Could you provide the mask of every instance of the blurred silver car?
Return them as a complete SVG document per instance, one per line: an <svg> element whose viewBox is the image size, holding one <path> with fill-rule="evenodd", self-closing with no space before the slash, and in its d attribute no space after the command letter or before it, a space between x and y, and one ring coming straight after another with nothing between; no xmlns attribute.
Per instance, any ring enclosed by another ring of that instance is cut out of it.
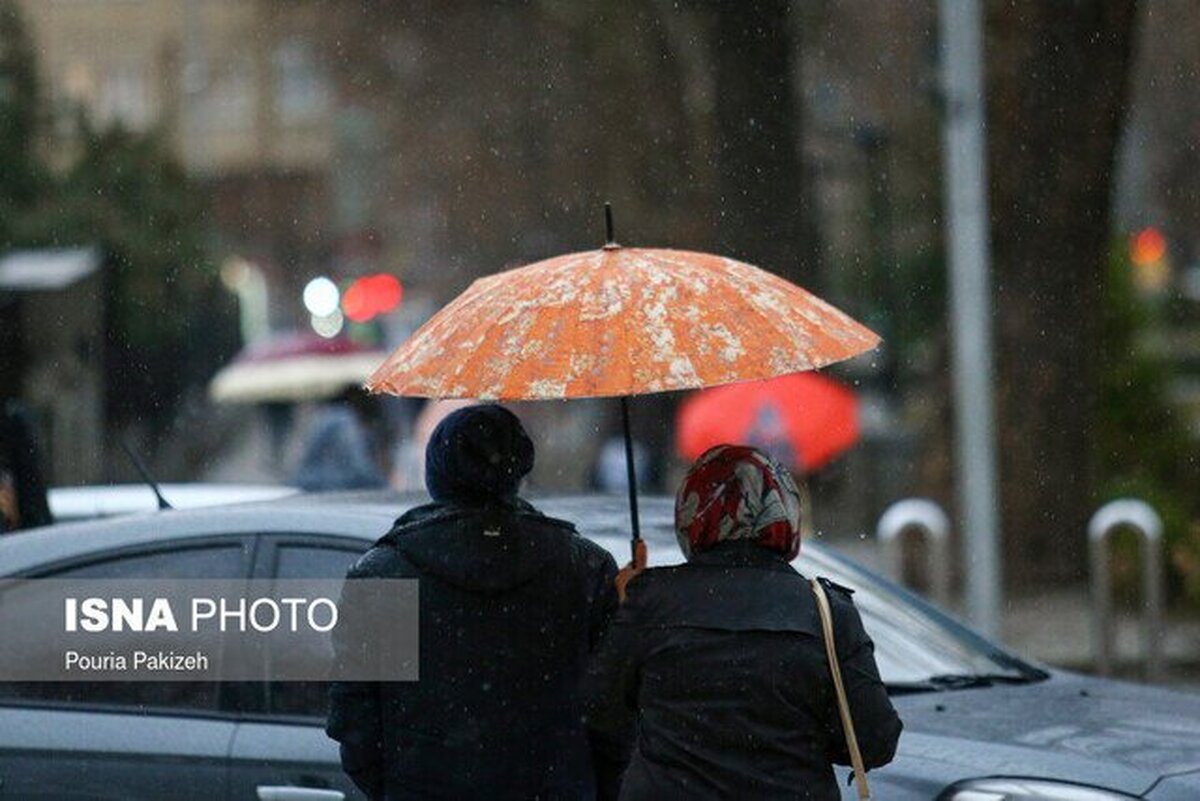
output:
<svg viewBox="0 0 1200 801"><path fill-rule="evenodd" d="M1200 696L1078 676L1030 664L962 626L922 600L816 543L806 543L795 567L852 587L884 677L906 726L895 762L872 774L876 797L893 801L964 801L1200 798ZM340 771L337 746L322 733L326 688L318 683L175 682L113 683L0 683L0 798L92 800L127 799L327 801L362 798ZM159 513L46 528L0 537L0 576L135 578L339 578L363 550L389 529L393 519L420 499L375 493L295 496L267 502ZM627 510L612 496L537 500L543 511L576 522L581 532L608 548L620 563L628 560ZM642 523L653 565L679 562L669 499L645 499Z"/></svg>
<svg viewBox="0 0 1200 801"><path fill-rule="evenodd" d="M54 487L47 490L47 502L55 523L75 522L158 510L158 503L153 490L147 484L119 484ZM246 502L271 500L297 494L300 490L289 486L266 484L169 483L158 486L164 498L173 509L187 509Z"/></svg>

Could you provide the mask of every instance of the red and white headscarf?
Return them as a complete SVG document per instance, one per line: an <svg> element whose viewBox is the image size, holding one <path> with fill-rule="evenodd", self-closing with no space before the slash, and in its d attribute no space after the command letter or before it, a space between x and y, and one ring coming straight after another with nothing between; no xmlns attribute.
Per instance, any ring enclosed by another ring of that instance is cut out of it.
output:
<svg viewBox="0 0 1200 801"><path fill-rule="evenodd" d="M706 451L689 470L677 494L675 511L676 529L680 547L688 558L721 542L737 540L751 541L782 554L790 561L798 555L800 547L802 510L801 495L788 470L754 448L734 445L718 445Z"/></svg>

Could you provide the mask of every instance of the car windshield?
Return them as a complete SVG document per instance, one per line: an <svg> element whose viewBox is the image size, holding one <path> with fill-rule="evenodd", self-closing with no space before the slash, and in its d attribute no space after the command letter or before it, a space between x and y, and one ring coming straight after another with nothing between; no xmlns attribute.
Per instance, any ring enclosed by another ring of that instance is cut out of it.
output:
<svg viewBox="0 0 1200 801"><path fill-rule="evenodd" d="M1004 677L1014 679L1027 678L1037 673L1034 669L963 627L939 611L907 592L848 561L829 548L808 545L794 566L803 574L825 576L855 591L854 599L868 633L874 641L876 659L882 677L889 686L901 686L932 682L946 686L946 677Z"/></svg>
<svg viewBox="0 0 1200 801"><path fill-rule="evenodd" d="M894 690L949 688L971 682L1024 680L1040 676L1038 671L967 629L910 593L860 567L828 547L807 542L793 566L803 575L825 577L854 591L854 599L868 633L874 642L876 659L882 679ZM665 566L682 562L683 558L672 533L666 526L652 525L642 531L648 545L650 566ZM627 561L628 543L625 533L609 530L588 530L583 533L609 549L620 562Z"/></svg>

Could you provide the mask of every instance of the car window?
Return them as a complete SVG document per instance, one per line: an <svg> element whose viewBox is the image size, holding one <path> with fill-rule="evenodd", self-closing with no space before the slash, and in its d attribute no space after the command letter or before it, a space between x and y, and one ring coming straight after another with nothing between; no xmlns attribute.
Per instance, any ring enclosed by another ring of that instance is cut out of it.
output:
<svg viewBox="0 0 1200 801"><path fill-rule="evenodd" d="M163 710L201 712L215 712L218 708L221 684L214 682L6 682L0 683L0 702L8 701L41 702L74 706L108 706L141 710ZM247 574L247 546L238 538L228 543L157 549L117 554L111 554L51 570L40 577L62 579L84 579L239 578Z"/></svg>
<svg viewBox="0 0 1200 801"><path fill-rule="evenodd" d="M854 601L867 632L874 642L876 659L881 676L886 683L896 685L924 682L934 677L955 674L991 674L1019 676L1025 670L995 647L925 606L917 603L908 594L870 574L849 567L846 563L810 549L810 553L801 555L794 566L804 574L825 576L854 590Z"/></svg>
<svg viewBox="0 0 1200 801"><path fill-rule="evenodd" d="M241 578L245 573L244 548L239 542L227 545L189 547L116 555L53 571L43 576L64 579L119 579L123 578L154 579Z"/></svg>
<svg viewBox="0 0 1200 801"><path fill-rule="evenodd" d="M366 549L367 543L358 544L350 541L340 540L335 542L277 543L275 547L274 576L280 579L343 578L348 569ZM281 682L270 682L268 694L269 714L278 716L324 718L327 712L328 682Z"/></svg>
<svg viewBox="0 0 1200 801"><path fill-rule="evenodd" d="M337 578L344 577L350 567L366 549L366 543L361 547L338 545L303 545L281 544L276 548L275 577L285 579L324 578Z"/></svg>

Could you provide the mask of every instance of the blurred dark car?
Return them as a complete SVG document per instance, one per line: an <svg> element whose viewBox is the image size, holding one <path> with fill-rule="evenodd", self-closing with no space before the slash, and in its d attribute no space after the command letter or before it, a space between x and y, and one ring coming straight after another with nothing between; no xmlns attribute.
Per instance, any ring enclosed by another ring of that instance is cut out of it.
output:
<svg viewBox="0 0 1200 801"><path fill-rule="evenodd" d="M1078 676L1030 664L959 624L919 598L855 565L827 547L809 542L795 565L802 573L823 575L852 588L884 677L906 726L895 762L871 775L876 797L890 801L994 801L1032 799L1075 801L1131 798L1200 799L1200 696ZM91 800L127 799L325 801L362 798L340 772L337 745L324 736L325 690L319 683L72 683L0 684L0 798ZM296 496L260 503L166 512L51 527L0 537L0 577L25 576L132 578L341 577L353 560L418 498L374 493ZM621 564L628 559L627 510L614 496L538 500L545 512L577 522L581 532L610 549ZM668 499L644 499L643 526L653 565L681 561L672 530L672 506ZM846 799L854 797L845 769L838 770Z"/></svg>

